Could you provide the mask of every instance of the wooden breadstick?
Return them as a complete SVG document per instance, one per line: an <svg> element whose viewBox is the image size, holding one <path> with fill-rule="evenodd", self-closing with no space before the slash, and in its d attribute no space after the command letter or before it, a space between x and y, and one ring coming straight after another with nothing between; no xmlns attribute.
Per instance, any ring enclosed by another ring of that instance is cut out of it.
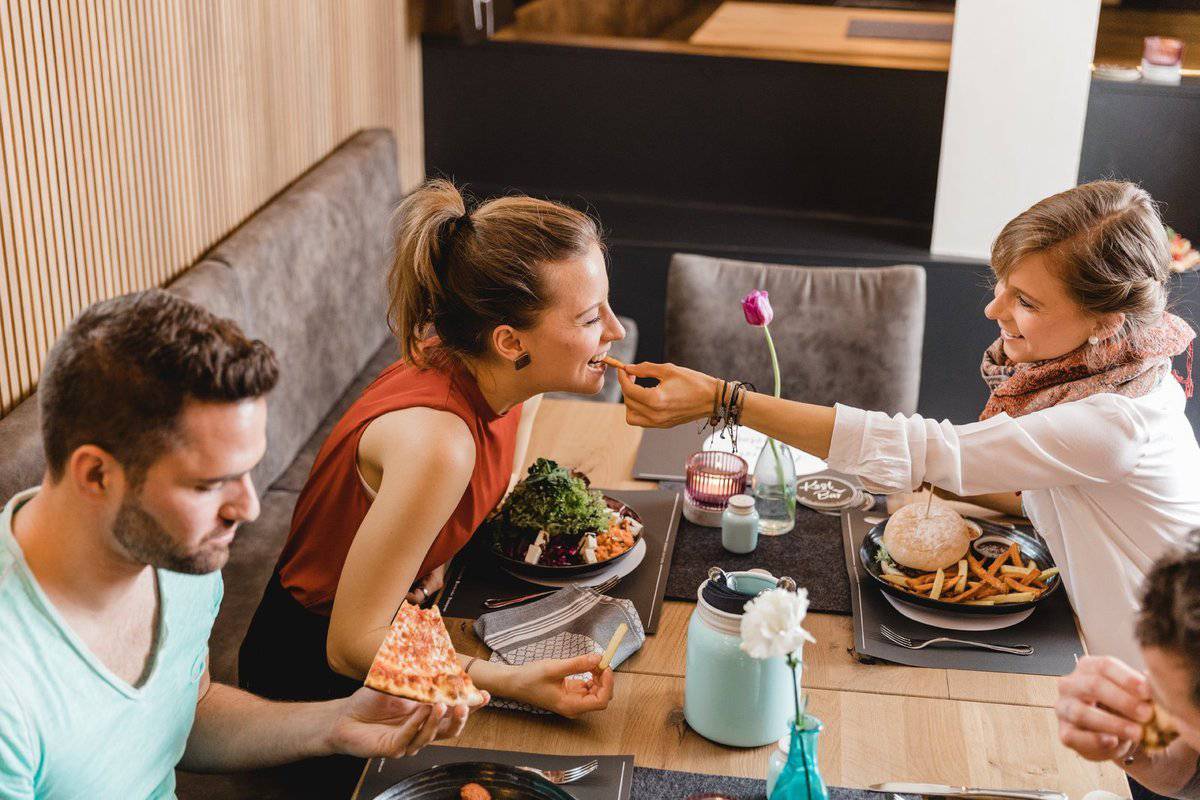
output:
<svg viewBox="0 0 1200 800"><path fill-rule="evenodd" d="M625 364L618 360L610 356L605 356L602 360L602 362L612 367L617 369L621 369L625 367Z"/></svg>
<svg viewBox="0 0 1200 800"><path fill-rule="evenodd" d="M598 670L602 672L609 667L611 661L614 656L617 649L628 630L627 623L620 623L614 633L598 665Z"/></svg>

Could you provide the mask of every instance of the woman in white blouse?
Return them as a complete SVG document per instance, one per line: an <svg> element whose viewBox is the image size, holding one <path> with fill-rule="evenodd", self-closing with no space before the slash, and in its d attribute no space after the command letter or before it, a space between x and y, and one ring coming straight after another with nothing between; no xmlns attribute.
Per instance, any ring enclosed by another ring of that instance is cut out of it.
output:
<svg viewBox="0 0 1200 800"><path fill-rule="evenodd" d="M1160 217L1149 195L1131 183L1105 181L1087 184L1040 201L1006 225L993 245L994 297L983 313L999 325L999 338L985 353L981 371L992 393L979 422L964 425L837 406L831 408L747 392L741 410L742 423L826 460L831 468L860 476L869 487L888 492L912 491L927 481L941 491L1007 512L1027 515L1049 544L1079 616L1089 650L1142 664L1133 634L1139 584L1153 561L1200 524L1200 449L1184 413L1185 393L1170 372L1170 358L1188 349L1195 334L1185 322L1166 312L1170 258ZM645 363L629 366L621 376L629 423L649 427L668 427L710 416L721 380L673 365ZM654 389L636 386L634 376L658 379Z"/></svg>

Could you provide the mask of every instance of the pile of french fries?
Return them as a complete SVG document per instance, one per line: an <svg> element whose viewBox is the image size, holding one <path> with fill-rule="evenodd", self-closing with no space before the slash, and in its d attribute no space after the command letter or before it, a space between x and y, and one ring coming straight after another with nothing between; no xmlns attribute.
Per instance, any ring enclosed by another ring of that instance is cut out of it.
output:
<svg viewBox="0 0 1200 800"><path fill-rule="evenodd" d="M985 564L969 553L954 567L912 577L906 575L885 561L880 563L882 573L880 577L897 587L916 595L949 603L961 603L965 605L994 605L1030 602L1035 600L1049 588L1049 581L1059 574L1058 567L1041 569L1035 560L1023 561L1019 548L1014 541L1005 553Z"/></svg>

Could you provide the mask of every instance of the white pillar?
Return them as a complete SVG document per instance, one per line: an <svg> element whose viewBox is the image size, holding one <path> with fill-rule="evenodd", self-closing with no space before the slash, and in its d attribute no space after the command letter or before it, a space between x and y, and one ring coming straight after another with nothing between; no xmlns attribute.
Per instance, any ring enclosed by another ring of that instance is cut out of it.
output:
<svg viewBox="0 0 1200 800"><path fill-rule="evenodd" d="M957 0L943 129L931 248L935 255L988 259L992 240L1006 222L1038 200L1076 185L1101 0Z"/></svg>

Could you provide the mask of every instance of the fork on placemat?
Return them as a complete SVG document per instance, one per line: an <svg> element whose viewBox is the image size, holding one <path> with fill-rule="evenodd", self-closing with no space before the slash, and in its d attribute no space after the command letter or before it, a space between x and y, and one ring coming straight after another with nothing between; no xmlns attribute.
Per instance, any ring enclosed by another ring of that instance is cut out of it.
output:
<svg viewBox="0 0 1200 800"><path fill-rule="evenodd" d="M1032 655L1035 651L1032 646L1022 644L1018 645L1002 645L944 637L940 637L922 640L914 640L898 633L884 625L880 625L880 634L889 641L901 647L912 650L918 650L934 644L945 643L977 648L1022 656Z"/></svg>
<svg viewBox="0 0 1200 800"><path fill-rule="evenodd" d="M529 601L549 596L560 590L552 589L525 595L503 598L491 598L484 600L483 605L486 609L493 610L508 607ZM586 587L600 594L604 594L613 588L619 581L621 577L613 576L594 586Z"/></svg>
<svg viewBox="0 0 1200 800"><path fill-rule="evenodd" d="M529 766L518 766L517 768L537 774L554 784L568 784L579 780L595 771L599 765L598 760L593 760L565 770L544 770Z"/></svg>

